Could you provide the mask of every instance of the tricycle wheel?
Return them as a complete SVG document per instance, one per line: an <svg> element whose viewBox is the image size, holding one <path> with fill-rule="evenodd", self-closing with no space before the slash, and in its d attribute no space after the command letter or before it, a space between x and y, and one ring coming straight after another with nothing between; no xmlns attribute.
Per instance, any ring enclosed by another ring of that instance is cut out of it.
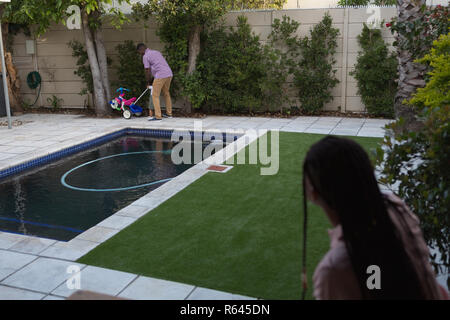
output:
<svg viewBox="0 0 450 320"><path fill-rule="evenodd" d="M138 116L138 117L142 115L142 112L138 112L134 114L136 115L134 116Z"/></svg>
<svg viewBox="0 0 450 320"><path fill-rule="evenodd" d="M126 119L130 119L131 117L131 111L127 109L126 108L123 112L123 117Z"/></svg>

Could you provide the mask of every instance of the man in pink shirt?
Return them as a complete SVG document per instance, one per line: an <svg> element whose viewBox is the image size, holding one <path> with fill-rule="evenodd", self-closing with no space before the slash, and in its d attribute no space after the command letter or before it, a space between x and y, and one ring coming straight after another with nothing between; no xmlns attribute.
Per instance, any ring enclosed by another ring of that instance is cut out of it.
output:
<svg viewBox="0 0 450 320"><path fill-rule="evenodd" d="M151 86L151 76L154 78L152 86L153 86L152 96L155 113L155 117L152 117L151 110L150 111L150 116L149 120L162 120L162 117L160 103L160 97L161 91L165 98L166 106L166 112L165 117L170 118L172 117L172 104L169 90L173 74L171 69L165 59L159 51L149 49L141 42L137 47L137 51L143 58L143 62L145 70L145 74L147 83L147 87Z"/></svg>

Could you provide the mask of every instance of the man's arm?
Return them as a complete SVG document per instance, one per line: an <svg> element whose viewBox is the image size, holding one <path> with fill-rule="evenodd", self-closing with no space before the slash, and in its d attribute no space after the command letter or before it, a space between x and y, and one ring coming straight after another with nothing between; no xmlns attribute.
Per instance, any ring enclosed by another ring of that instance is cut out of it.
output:
<svg viewBox="0 0 450 320"><path fill-rule="evenodd" d="M147 86L150 86L152 82L151 83L152 78L151 80L152 76L151 73L150 68L145 68L145 74Z"/></svg>

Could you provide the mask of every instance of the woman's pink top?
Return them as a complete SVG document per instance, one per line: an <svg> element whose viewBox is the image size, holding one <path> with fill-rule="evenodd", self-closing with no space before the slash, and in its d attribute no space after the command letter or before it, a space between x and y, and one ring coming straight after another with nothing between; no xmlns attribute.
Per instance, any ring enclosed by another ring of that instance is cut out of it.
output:
<svg viewBox="0 0 450 320"><path fill-rule="evenodd" d="M315 271L313 276L314 288L314 295L316 299L324 300L333 299L362 299L360 287L356 275L353 270L343 238L342 227L339 225L328 231L331 240L330 249L320 262ZM421 281L432 282L432 289L431 298L438 299L448 299L448 295L445 289L439 286L435 279L435 275L429 260L429 253L428 248L424 240L419 224L419 220L409 209L403 201L393 194L384 194L388 201L388 211L391 218L396 227L400 230L401 237L405 247L406 252L410 256L413 263L426 265L426 274L422 276ZM399 214L402 214L412 234L413 242L405 229L399 221ZM382 274L381 276L381 287L382 285Z"/></svg>

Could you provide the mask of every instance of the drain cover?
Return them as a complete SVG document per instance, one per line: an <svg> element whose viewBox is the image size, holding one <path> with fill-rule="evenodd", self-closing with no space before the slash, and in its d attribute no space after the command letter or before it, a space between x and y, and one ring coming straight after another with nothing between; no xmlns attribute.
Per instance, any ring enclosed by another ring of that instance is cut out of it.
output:
<svg viewBox="0 0 450 320"><path fill-rule="evenodd" d="M218 165L211 165L211 166L207 168L207 171L215 172L224 173L232 169L233 168L232 166Z"/></svg>

